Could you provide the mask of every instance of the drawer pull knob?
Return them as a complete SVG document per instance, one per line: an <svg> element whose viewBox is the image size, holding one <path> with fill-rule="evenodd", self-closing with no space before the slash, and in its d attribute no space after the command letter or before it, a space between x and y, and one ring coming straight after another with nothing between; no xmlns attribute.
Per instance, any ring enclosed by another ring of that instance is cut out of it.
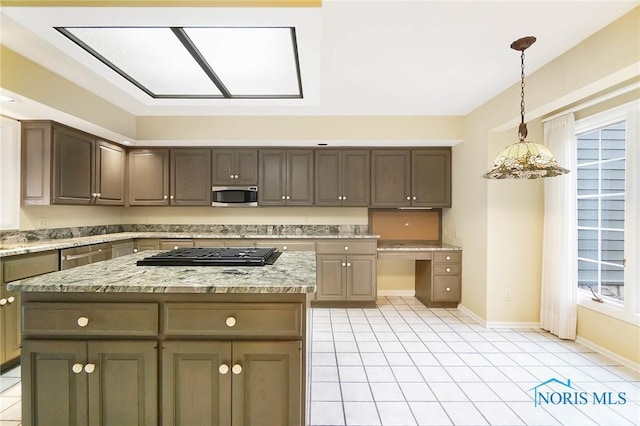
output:
<svg viewBox="0 0 640 426"><path fill-rule="evenodd" d="M93 364L89 363L91 364L86 364L84 367L84 371L89 374L93 373L95 370L95 364Z"/></svg>
<svg viewBox="0 0 640 426"><path fill-rule="evenodd" d="M412 200L416 200L417 198L418 197L414 196L413 195Z"/></svg>
<svg viewBox="0 0 640 426"><path fill-rule="evenodd" d="M15 297L13 296L11 296L7 298L8 303L10 304L14 302L15 301Z"/></svg>
<svg viewBox="0 0 640 426"><path fill-rule="evenodd" d="M446 289L447 292L450 292L451 290L450 286L449 288L448 286Z"/></svg>
<svg viewBox="0 0 640 426"><path fill-rule="evenodd" d="M236 319L233 317L228 317L225 322L228 327L234 327L236 324Z"/></svg>
<svg viewBox="0 0 640 426"><path fill-rule="evenodd" d="M348 245L347 247L346 245L344 248L345 251L348 251L349 249Z"/></svg>
<svg viewBox="0 0 640 426"><path fill-rule="evenodd" d="M73 372L77 374L81 373L83 369L83 365L79 363L75 363L77 364L73 364L72 369Z"/></svg>
<svg viewBox="0 0 640 426"><path fill-rule="evenodd" d="M346 263L344 261L341 266L344 267L346 267Z"/></svg>
<svg viewBox="0 0 640 426"><path fill-rule="evenodd" d="M348 267L351 267L351 263L349 262L348 261L346 266Z"/></svg>
<svg viewBox="0 0 640 426"><path fill-rule="evenodd" d="M287 198L283 195L283 196L280 198L284 200L285 199Z"/></svg>
<svg viewBox="0 0 640 426"><path fill-rule="evenodd" d="M218 369L220 374L224 375L228 373L229 371L229 366L225 364L221 364Z"/></svg>
<svg viewBox="0 0 640 426"><path fill-rule="evenodd" d="M178 246L174 246L174 250L177 250L179 247Z"/></svg>
<svg viewBox="0 0 640 426"><path fill-rule="evenodd" d="M234 177L233 173L231 176L230 174L230 178L233 179Z"/></svg>
<svg viewBox="0 0 640 426"><path fill-rule="evenodd" d="M134 248L133 251L133 253L138 253L138 249L136 248Z"/></svg>
<svg viewBox="0 0 640 426"><path fill-rule="evenodd" d="M451 260L451 256L447 255L446 258L447 261Z"/></svg>
<svg viewBox="0 0 640 426"><path fill-rule="evenodd" d="M412 198L409 196L407 196L406 199L409 200Z"/></svg>
<svg viewBox="0 0 640 426"><path fill-rule="evenodd" d="M78 326L82 327L86 327L88 325L89 321L89 319L88 318L83 316L84 317L79 317L77 321Z"/></svg>
<svg viewBox="0 0 640 426"><path fill-rule="evenodd" d="M0 306L3 306L7 304L7 300L6 298L2 298L1 300L0 298Z"/></svg>
<svg viewBox="0 0 640 426"><path fill-rule="evenodd" d="M451 272L451 268L447 267L446 270L446 272Z"/></svg>
<svg viewBox="0 0 640 426"><path fill-rule="evenodd" d="M168 197L167 195L164 195L163 198L164 199L166 200Z"/></svg>
<svg viewBox="0 0 640 426"><path fill-rule="evenodd" d="M239 364L234 364L232 368L232 372L237 375L241 373L242 371L242 366Z"/></svg>
<svg viewBox="0 0 640 426"><path fill-rule="evenodd" d="M234 178L237 179L239 178L239 175L235 174L237 175L234 175Z"/></svg>
<svg viewBox="0 0 640 426"><path fill-rule="evenodd" d="M285 251L289 248L287 246L283 246L283 251Z"/></svg>

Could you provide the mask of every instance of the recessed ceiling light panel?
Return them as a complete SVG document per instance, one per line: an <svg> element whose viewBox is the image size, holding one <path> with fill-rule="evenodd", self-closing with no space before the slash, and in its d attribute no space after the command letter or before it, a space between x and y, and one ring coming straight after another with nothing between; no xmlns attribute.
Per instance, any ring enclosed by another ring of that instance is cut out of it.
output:
<svg viewBox="0 0 640 426"><path fill-rule="evenodd" d="M295 32L293 27L199 27L195 28L175 27L66 27L56 29L99 60L153 98L302 98L302 90Z"/></svg>

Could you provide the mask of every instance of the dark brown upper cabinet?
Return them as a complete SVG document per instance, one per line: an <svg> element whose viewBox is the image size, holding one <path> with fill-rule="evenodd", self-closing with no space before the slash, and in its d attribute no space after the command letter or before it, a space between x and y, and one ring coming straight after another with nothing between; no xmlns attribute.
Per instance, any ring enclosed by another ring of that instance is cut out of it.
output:
<svg viewBox="0 0 640 426"><path fill-rule="evenodd" d="M448 147L439 149L419 150L412 150L412 178L411 182L412 194L412 206L440 207L451 207L451 151Z"/></svg>
<svg viewBox="0 0 640 426"><path fill-rule="evenodd" d="M125 201L126 158L126 153L125 149L117 145L101 140L96 140L95 186L96 196L95 203L99 205L124 205Z"/></svg>
<svg viewBox="0 0 640 426"><path fill-rule="evenodd" d="M211 150L207 149L186 149L172 149L170 153L170 205L185 206L211 206Z"/></svg>
<svg viewBox="0 0 640 426"><path fill-rule="evenodd" d="M259 188L258 193L259 205L266 206L309 206L313 205L314 176L314 151L309 149L265 149L259 151Z"/></svg>
<svg viewBox="0 0 640 426"><path fill-rule="evenodd" d="M387 150L381 149L372 151L371 172L372 179L371 192L371 206L376 207L451 207L451 148L425 148L421 149Z"/></svg>
<svg viewBox="0 0 640 426"><path fill-rule="evenodd" d="M370 154L368 150L344 150L337 149L333 150L315 150L315 206L368 206L370 201Z"/></svg>
<svg viewBox="0 0 640 426"><path fill-rule="evenodd" d="M126 151L117 145L98 139L94 136L51 121L22 122L22 202L26 205L70 204L81 205L93 204L112 205L124 205L125 169Z"/></svg>
<svg viewBox="0 0 640 426"><path fill-rule="evenodd" d="M129 165L129 205L136 206L160 206L169 205L169 149L134 149L129 151L128 155Z"/></svg>
<svg viewBox="0 0 640 426"><path fill-rule="evenodd" d="M212 154L212 185L217 186L240 185L255 186L258 182L258 151L255 149L231 149L213 149Z"/></svg>

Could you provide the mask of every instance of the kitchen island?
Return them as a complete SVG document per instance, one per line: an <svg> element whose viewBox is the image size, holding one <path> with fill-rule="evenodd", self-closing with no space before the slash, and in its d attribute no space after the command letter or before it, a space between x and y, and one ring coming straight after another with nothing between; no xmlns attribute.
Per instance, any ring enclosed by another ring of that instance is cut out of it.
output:
<svg viewBox="0 0 640 426"><path fill-rule="evenodd" d="M23 425L80 425L97 423L105 425L215 425L304 425L306 418L310 316L309 303L315 288L316 277L315 254L308 252L284 252L274 265L219 267L178 266L136 266L137 261L155 253L144 252L10 283L10 289L22 292L23 314L22 386L23 392Z"/></svg>

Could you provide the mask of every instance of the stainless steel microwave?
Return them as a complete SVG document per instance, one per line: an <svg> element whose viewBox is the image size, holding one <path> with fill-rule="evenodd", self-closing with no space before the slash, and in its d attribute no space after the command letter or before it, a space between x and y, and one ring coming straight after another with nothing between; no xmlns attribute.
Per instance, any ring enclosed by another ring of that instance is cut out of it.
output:
<svg viewBox="0 0 640 426"><path fill-rule="evenodd" d="M239 186L215 187L212 187L212 206L217 207L258 207L258 188L255 186L243 187Z"/></svg>

